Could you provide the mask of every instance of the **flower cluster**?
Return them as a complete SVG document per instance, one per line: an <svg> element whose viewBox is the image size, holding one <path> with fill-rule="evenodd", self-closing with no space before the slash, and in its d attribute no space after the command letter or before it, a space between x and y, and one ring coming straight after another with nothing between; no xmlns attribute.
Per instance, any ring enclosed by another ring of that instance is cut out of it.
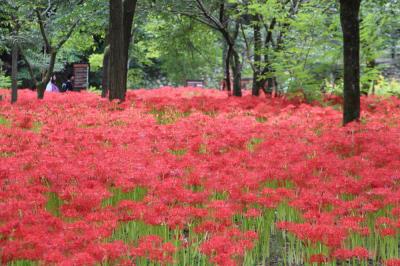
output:
<svg viewBox="0 0 400 266"><path fill-rule="evenodd" d="M112 265L146 265L149 261L160 264L192 265L196 264L237 265L253 265L262 263L275 253L288 263L326 263L353 260L399 265L398 254L400 222L400 100L394 98L384 99L372 97L362 99L363 116L360 122L341 127L340 99L327 98L326 104L309 105L281 98L259 98L248 95L241 98L227 97L223 92L190 88L163 88L156 90L140 90L129 92L124 103L110 102L90 93L49 94L44 101L37 101L33 92L21 91L18 104L12 105L2 100L0 104L0 255L2 264L20 260L27 260L47 265L94 265L104 263ZM3 89L0 94L9 93Z"/></svg>

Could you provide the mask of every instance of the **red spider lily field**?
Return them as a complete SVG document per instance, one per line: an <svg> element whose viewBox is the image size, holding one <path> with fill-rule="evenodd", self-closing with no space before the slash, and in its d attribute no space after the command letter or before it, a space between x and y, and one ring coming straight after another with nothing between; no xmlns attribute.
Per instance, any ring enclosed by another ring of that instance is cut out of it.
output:
<svg viewBox="0 0 400 266"><path fill-rule="evenodd" d="M305 104L298 100L246 96L241 98L228 97L223 92L190 88L163 88L156 90L141 90L129 92L124 103L111 102L91 93L47 94L44 100L38 101L34 92L21 91L19 102L13 106L4 100L0 102L0 262L5 265L389 265L399 265L400 197L400 99L368 97L362 99L362 120L343 127L339 99L331 98L320 104ZM4 97L9 91L1 90Z"/></svg>

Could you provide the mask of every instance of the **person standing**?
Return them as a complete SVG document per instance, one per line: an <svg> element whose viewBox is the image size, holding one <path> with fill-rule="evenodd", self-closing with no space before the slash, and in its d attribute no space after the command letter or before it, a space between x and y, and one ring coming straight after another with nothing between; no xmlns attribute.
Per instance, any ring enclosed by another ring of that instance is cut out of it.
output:
<svg viewBox="0 0 400 266"><path fill-rule="evenodd" d="M50 80L46 87L46 92L59 92L59 88L57 87L55 83L56 81L56 75L53 75Z"/></svg>
<svg viewBox="0 0 400 266"><path fill-rule="evenodd" d="M74 79L74 75L70 75L69 74L68 79L64 84L63 82L62 88L62 92L70 91L74 91L74 83L73 85Z"/></svg>

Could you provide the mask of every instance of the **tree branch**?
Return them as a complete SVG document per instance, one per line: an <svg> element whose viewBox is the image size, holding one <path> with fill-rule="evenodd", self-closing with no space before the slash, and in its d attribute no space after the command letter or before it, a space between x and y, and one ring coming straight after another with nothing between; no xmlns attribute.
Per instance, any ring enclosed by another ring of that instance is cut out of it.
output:
<svg viewBox="0 0 400 266"><path fill-rule="evenodd" d="M35 9L35 10L37 17L40 29L41 34L43 39L45 43L46 51L52 50L51 49L51 45L48 39L46 34L44 25L42 17L38 9Z"/></svg>
<svg viewBox="0 0 400 266"><path fill-rule="evenodd" d="M48 7L43 11L41 15L44 16L47 14L48 14L48 12L52 9L53 5L54 4L50 1L52 0L49 0L48 3Z"/></svg>
<svg viewBox="0 0 400 266"><path fill-rule="evenodd" d="M71 27L68 32L60 41L56 47L56 50L59 50L64 44L71 36L73 32L79 23L80 20L78 19Z"/></svg>
<svg viewBox="0 0 400 266"><path fill-rule="evenodd" d="M201 18L195 15L188 12L182 11L180 11L176 12L182 15L195 20L215 30L219 31L220 29L213 24L208 21Z"/></svg>
<svg viewBox="0 0 400 266"><path fill-rule="evenodd" d="M197 4L197 5L203 14L211 23L215 24L216 27L221 30L224 29L223 25L214 17L210 14L210 13L206 8L203 3L202 0L195 0Z"/></svg>
<svg viewBox="0 0 400 266"><path fill-rule="evenodd" d="M246 54L249 61L249 63L254 73L256 71L255 66L251 59L250 50L250 46L247 38L243 28L243 27L242 23L240 26L242 35L245 42L246 50Z"/></svg>
<svg viewBox="0 0 400 266"><path fill-rule="evenodd" d="M272 32L275 27L276 23L276 18L273 18L269 26L270 27L265 27L267 31L267 34L265 40L265 45L266 47L268 43L272 41Z"/></svg>

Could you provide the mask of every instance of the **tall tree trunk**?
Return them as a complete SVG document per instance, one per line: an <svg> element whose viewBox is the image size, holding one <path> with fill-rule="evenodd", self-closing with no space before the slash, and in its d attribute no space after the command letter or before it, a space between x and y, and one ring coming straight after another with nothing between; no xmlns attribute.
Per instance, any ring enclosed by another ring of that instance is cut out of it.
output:
<svg viewBox="0 0 400 266"><path fill-rule="evenodd" d="M261 54L262 44L261 35L261 31L260 27L258 23L257 24L253 25L254 37L254 58L253 63L254 61L253 78L252 95L255 96L259 96L259 90L264 87L263 86L261 78L261 59L262 61Z"/></svg>
<svg viewBox="0 0 400 266"><path fill-rule="evenodd" d="M108 93L109 87L109 78L110 66L109 68L110 60L110 48L108 44L107 45L104 51L103 63L102 78L102 92L101 96L102 98L106 98Z"/></svg>
<svg viewBox="0 0 400 266"><path fill-rule="evenodd" d="M36 87L37 93L38 100L39 99L43 99L44 97L44 95L46 87L47 84L42 82L39 82Z"/></svg>
<svg viewBox="0 0 400 266"><path fill-rule="evenodd" d="M222 65L224 78L222 84L222 89L223 91L226 87L226 77L227 73L226 68L227 70L227 65L229 65L229 62L227 62L228 46L225 40L223 38L222 42L223 42L222 60Z"/></svg>
<svg viewBox="0 0 400 266"><path fill-rule="evenodd" d="M110 60L109 65L110 69L109 78L109 99L111 100L118 99L122 101L125 100L125 95L126 85L124 75L125 77L125 70L126 66L125 61L124 50L125 44L124 44L123 9L123 5L122 0L110 0L110 17L109 26L110 30L109 34L110 40Z"/></svg>
<svg viewBox="0 0 400 266"><path fill-rule="evenodd" d="M127 80L128 70L129 66L128 65L129 50L130 44L132 40L132 28L133 22L136 6L137 0L123 0L123 16L124 38L124 60L126 67L125 66L124 79L124 83L127 84ZM126 94L127 87L126 85L125 86L125 92Z"/></svg>
<svg viewBox="0 0 400 266"><path fill-rule="evenodd" d="M361 2L361 0L340 0L340 16L343 34L344 56L344 96L343 119L343 124L345 125L350 122L359 120L360 116L360 40L359 17L359 13Z"/></svg>
<svg viewBox="0 0 400 266"><path fill-rule="evenodd" d="M273 68L270 59L270 52L273 47L273 32L277 23L277 19L273 18L268 26L265 25L267 30L264 42L264 47L262 47L264 51L264 58L263 67L260 71L261 78L259 78L259 88L262 88L265 94L271 94L275 88L276 84L276 80ZM278 39L276 50L282 49L283 39L282 37L281 40ZM259 17L256 18L260 21Z"/></svg>
<svg viewBox="0 0 400 266"><path fill-rule="evenodd" d="M132 24L136 6L136 0L110 0L110 7L109 38L110 42L109 63L109 70L108 74L109 84L109 100L118 99L124 102L127 88L127 75L128 69L127 65L128 59L129 47L132 35Z"/></svg>
<svg viewBox="0 0 400 266"><path fill-rule="evenodd" d="M11 72L12 80L12 86L11 99L11 103L15 103L17 101L18 93L18 83L17 85L18 79L18 46L15 42L12 46L12 74Z"/></svg>
<svg viewBox="0 0 400 266"><path fill-rule="evenodd" d="M230 64L232 56L233 49L232 45L229 45L228 43L228 49L225 60L225 77L226 87L229 94L230 96L231 92L231 81L230 68Z"/></svg>
<svg viewBox="0 0 400 266"><path fill-rule="evenodd" d="M232 52L233 62L232 67L233 81L233 96L241 97L242 96L241 85L241 66L239 54L233 48Z"/></svg>

